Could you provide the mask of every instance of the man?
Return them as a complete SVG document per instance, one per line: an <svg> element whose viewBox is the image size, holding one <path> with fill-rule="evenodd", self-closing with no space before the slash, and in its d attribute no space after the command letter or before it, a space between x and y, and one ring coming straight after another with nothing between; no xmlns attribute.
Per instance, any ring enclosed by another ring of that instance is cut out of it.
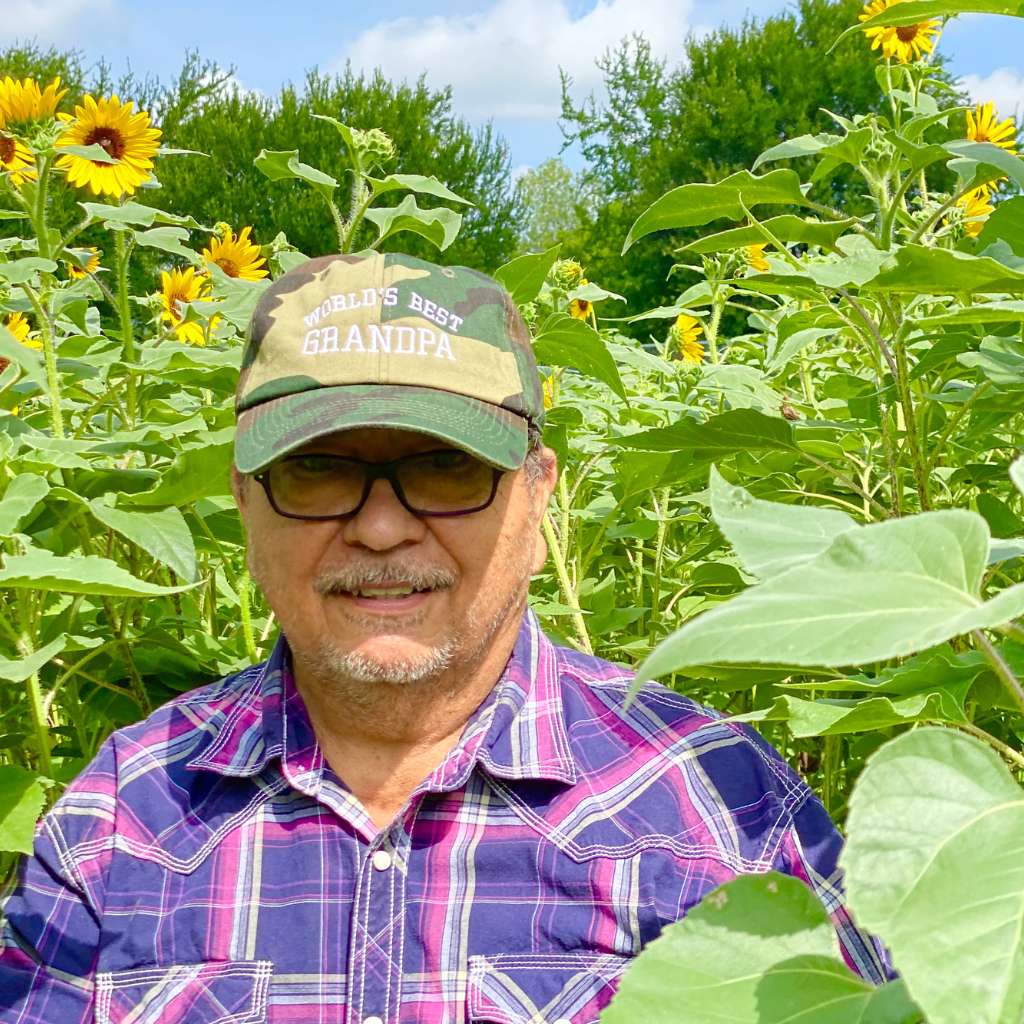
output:
<svg viewBox="0 0 1024 1024"><path fill-rule="evenodd" d="M539 527L556 479L555 458L538 440L544 405L527 332L509 296L491 278L464 268L443 268L406 256L369 254L315 259L275 281L254 312L238 390L234 492L247 530L250 566L283 630L268 662L187 694L112 737L47 818L8 909L9 927L0 965L1 1021L21 1024L283 1022L595 1022L633 955L713 888L741 872L786 871L807 881L831 911L847 959L870 978L882 973L874 948L849 924L836 890L837 835L819 803L763 742L660 686L650 684L627 709L628 671L551 644L526 606L528 582L547 556Z"/></svg>

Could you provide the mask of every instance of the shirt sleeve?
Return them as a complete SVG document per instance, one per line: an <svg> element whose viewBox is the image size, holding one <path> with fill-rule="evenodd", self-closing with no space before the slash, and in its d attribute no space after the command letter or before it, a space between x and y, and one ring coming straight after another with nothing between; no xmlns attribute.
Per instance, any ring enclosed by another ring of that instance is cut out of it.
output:
<svg viewBox="0 0 1024 1024"><path fill-rule="evenodd" d="M37 828L32 854L20 863L17 886L2 908L2 929L0 933L0 1024L92 1024L94 1009L94 978L101 929L104 883L114 838L116 778L113 742L109 739L92 763L72 783Z"/></svg>

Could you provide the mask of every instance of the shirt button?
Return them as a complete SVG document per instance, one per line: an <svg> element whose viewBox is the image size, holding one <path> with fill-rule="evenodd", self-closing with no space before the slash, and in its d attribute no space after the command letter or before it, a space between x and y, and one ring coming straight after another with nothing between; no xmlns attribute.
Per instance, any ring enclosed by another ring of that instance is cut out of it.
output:
<svg viewBox="0 0 1024 1024"><path fill-rule="evenodd" d="M554 1024L572 1024L569 1018L560 1018L556 1020L555 1019Z"/></svg>
<svg viewBox="0 0 1024 1024"><path fill-rule="evenodd" d="M382 1018L375 1016L370 1016L363 1020L362 1024L384 1024Z"/></svg>
<svg viewBox="0 0 1024 1024"><path fill-rule="evenodd" d="M378 850L373 853L371 860L374 868L380 871L386 870L392 866L392 857L386 850ZM363 1024L384 1024L379 1018L374 1017L365 1019Z"/></svg>

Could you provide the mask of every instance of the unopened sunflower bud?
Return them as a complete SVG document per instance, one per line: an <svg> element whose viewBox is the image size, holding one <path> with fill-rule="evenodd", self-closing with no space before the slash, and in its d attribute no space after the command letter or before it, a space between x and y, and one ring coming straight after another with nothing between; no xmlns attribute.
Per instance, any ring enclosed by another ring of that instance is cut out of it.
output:
<svg viewBox="0 0 1024 1024"><path fill-rule="evenodd" d="M213 234L218 238L222 239L232 232L232 228L227 222L219 221L213 226Z"/></svg>
<svg viewBox="0 0 1024 1024"><path fill-rule="evenodd" d="M565 290L570 290L583 283L584 269L580 263L574 259L563 259L555 262L551 272L551 279L556 286Z"/></svg>
<svg viewBox="0 0 1024 1024"><path fill-rule="evenodd" d="M351 129L352 142L353 148L375 163L380 163L390 159L395 156L395 146L391 138L382 130L378 128L374 128L366 130Z"/></svg>

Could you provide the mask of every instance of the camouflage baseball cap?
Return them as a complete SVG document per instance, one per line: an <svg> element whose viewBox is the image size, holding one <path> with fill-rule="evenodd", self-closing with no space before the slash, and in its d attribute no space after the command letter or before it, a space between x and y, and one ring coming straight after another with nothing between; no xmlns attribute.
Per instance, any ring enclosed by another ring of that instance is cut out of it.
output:
<svg viewBox="0 0 1024 1024"><path fill-rule="evenodd" d="M241 473L254 473L306 443L333 432L360 427L391 427L421 432L471 452L498 468L515 469L525 461L529 423L543 422L542 388L527 329L511 297L494 279L466 267L442 267L405 254L369 252L314 258L281 276L264 292L251 318L236 398L235 464Z"/></svg>

